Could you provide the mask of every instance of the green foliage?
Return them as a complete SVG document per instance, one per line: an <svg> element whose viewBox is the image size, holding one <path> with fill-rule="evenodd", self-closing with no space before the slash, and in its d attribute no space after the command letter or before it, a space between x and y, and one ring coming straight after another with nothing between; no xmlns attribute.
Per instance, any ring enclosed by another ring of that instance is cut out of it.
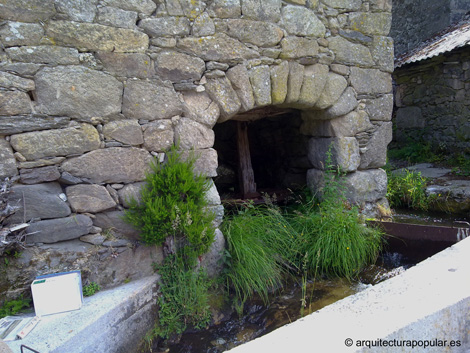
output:
<svg viewBox="0 0 470 353"><path fill-rule="evenodd" d="M159 163L156 159L151 165L151 172L146 175L146 186L142 189L140 202L134 199L130 200L130 206L125 215L125 219L141 232L141 239L148 244L161 245L168 236L184 239L183 245L191 249L196 256L205 253L213 241L215 231L211 225L214 218L213 213L206 211L207 202L205 198L205 193L210 185L208 179L201 175L194 175L194 167L195 157L193 154L184 162L180 154L174 146L167 154L168 158L167 163Z"/></svg>
<svg viewBox="0 0 470 353"><path fill-rule="evenodd" d="M387 196L391 207L398 208L403 207L427 211L434 197L426 194L426 188L427 182L426 178L422 177L420 172L405 170L402 172L388 172L388 179Z"/></svg>
<svg viewBox="0 0 470 353"><path fill-rule="evenodd" d="M82 287L83 295L86 297L94 295L96 292L100 291L100 288L98 284L94 282L90 282L90 283Z"/></svg>
<svg viewBox="0 0 470 353"><path fill-rule="evenodd" d="M0 307L0 319L4 317L14 315L22 312L26 309L30 307L31 299L27 299L22 296L21 296L14 300L6 301L5 301L3 305Z"/></svg>
<svg viewBox="0 0 470 353"><path fill-rule="evenodd" d="M321 202L316 201L311 195L308 200L301 200L295 207L283 210L271 204L258 207L250 205L229 218L224 223L223 231L227 239L228 247L225 259L228 266L224 275L228 287L233 288L238 299L242 303L256 292L266 300L269 291L282 285L282 279L285 274L301 275L305 283L306 276L314 277L318 274L326 276L336 276L352 278L366 265L375 260L381 248L382 234L379 230L366 227L363 223L357 208L350 206L343 195L343 186L340 178L330 164L331 156L327 160L327 169Z"/></svg>
<svg viewBox="0 0 470 353"><path fill-rule="evenodd" d="M184 256L176 255L169 255L165 259L162 265L156 266L157 270L161 277L161 283L159 288L160 294L158 299L159 311L159 320L153 331L154 335L167 339L172 333L180 334L185 331L189 325L197 329L205 328L209 323L211 316L209 305L209 296L208 291L211 284L205 272L201 270L195 271L188 267Z"/></svg>
<svg viewBox="0 0 470 353"><path fill-rule="evenodd" d="M227 286L234 289L237 298L238 304L242 305L247 299L258 293L266 302L269 291L282 285L282 279L285 269L283 265L285 256L280 255L280 252L289 251L290 245L288 229L289 224L276 208L268 207L255 207L251 204L247 204L233 216L225 222L222 230L226 237L227 243L227 248L224 258L226 266L224 276Z"/></svg>
<svg viewBox="0 0 470 353"><path fill-rule="evenodd" d="M429 142L421 141L414 141L410 140L403 146L399 148L389 149L388 152L388 157L392 159L404 160L410 163L436 162L444 160L443 150L439 148L434 148Z"/></svg>

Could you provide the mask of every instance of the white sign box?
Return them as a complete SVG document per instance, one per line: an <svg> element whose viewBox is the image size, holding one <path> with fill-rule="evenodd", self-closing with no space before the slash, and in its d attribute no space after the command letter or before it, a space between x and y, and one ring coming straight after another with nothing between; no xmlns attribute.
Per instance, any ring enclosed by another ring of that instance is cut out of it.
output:
<svg viewBox="0 0 470 353"><path fill-rule="evenodd" d="M83 302L81 275L80 271L73 271L71 272L59 273L36 277L31 286L33 300L36 316L40 316L80 309Z"/></svg>

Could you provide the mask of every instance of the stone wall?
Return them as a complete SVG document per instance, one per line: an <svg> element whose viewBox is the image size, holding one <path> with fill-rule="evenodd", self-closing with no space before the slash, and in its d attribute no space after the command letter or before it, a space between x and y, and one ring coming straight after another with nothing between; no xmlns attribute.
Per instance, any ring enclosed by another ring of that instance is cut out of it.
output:
<svg viewBox="0 0 470 353"><path fill-rule="evenodd" d="M470 9L467 0L393 0L393 20L390 34L395 43L395 55L397 56L413 49L421 43L444 29L453 23L461 20Z"/></svg>
<svg viewBox="0 0 470 353"><path fill-rule="evenodd" d="M396 127L395 139L399 142L405 142L410 139L414 141L426 141L441 149L461 152L465 150L470 151L470 51L467 47L417 63L406 65L397 69L394 74L396 85L396 110L394 122Z"/></svg>
<svg viewBox="0 0 470 353"><path fill-rule="evenodd" d="M163 159L165 151L177 140L183 150L195 149L200 154L196 169L210 178L217 176L217 152L214 148L214 124L237 118L239 113L270 106L300 110L302 121L300 131L309 138L307 149L309 164L307 182L315 190L320 184L325 153L332 144L334 161L347 173L348 197L371 213L376 202L384 202L387 175L380 168L385 164L386 147L391 139L393 44L388 35L391 23L391 0L106 0L0 0L0 40L2 44L0 51L0 177L19 177L10 198L21 209L5 223L31 222L26 239L28 246L1 279L1 290L22 290L34 275L81 268L87 280L95 280L105 288L150 272L150 262L161 259L160 251L139 246L137 232L120 220L129 196L137 194L152 157ZM217 191L213 186L208 196L220 223L223 211ZM218 232L218 248L223 247L223 236Z"/></svg>

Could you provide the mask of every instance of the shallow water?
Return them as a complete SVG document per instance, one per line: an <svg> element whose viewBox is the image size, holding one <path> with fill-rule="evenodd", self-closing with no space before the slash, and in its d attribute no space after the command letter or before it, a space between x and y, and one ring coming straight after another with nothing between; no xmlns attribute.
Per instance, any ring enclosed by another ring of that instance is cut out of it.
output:
<svg viewBox="0 0 470 353"><path fill-rule="evenodd" d="M185 333L178 344L169 345L169 353L220 353L268 333L280 327L348 296L356 293L374 284L397 275L413 264L411 259L396 253L386 253L380 257L375 265L370 266L362 272L359 281L352 282L342 279L318 279L314 281L308 282L305 299L306 305L305 309L301 311L302 289L299 283L291 283L282 290L275 293L271 296L269 305L265 305L260 299L252 301L245 306L244 316L240 318L234 312L230 317L230 319L203 331Z"/></svg>

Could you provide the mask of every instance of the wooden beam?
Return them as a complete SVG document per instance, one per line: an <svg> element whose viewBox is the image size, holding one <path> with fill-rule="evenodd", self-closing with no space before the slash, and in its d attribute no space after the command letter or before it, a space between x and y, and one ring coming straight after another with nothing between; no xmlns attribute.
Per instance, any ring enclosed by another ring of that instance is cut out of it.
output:
<svg viewBox="0 0 470 353"><path fill-rule="evenodd" d="M237 121L237 145L238 149L239 173L239 177L240 189L243 198L247 198L252 197L256 194L256 186L254 178L254 173L252 168L251 159L248 136L247 122Z"/></svg>

